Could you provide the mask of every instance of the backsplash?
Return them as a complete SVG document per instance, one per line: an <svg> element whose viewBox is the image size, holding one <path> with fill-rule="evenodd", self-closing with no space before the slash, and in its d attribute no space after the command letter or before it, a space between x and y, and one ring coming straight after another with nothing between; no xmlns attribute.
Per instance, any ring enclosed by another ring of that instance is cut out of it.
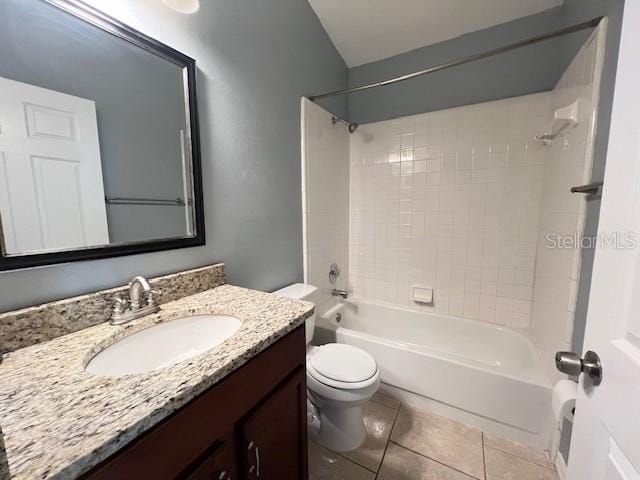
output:
<svg viewBox="0 0 640 480"><path fill-rule="evenodd" d="M467 106L363 125L351 136L349 266L350 287L354 296L372 301L475 319L520 328L529 327L546 149L533 138L548 127L550 93L541 93L521 97ZM435 292L435 306L422 306L412 301L410 297L412 285L431 287Z"/></svg>
<svg viewBox="0 0 640 480"><path fill-rule="evenodd" d="M111 314L114 295L127 291L125 286L105 290L0 314L0 352L8 352L49 340L108 321ZM222 285L225 281L224 264L220 263L149 279L153 287L161 292L157 299L160 304L168 302Z"/></svg>

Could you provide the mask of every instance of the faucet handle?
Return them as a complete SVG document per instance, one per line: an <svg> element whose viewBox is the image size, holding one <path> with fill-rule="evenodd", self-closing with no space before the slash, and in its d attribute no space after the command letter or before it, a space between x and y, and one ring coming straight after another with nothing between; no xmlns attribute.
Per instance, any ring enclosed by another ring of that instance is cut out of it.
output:
<svg viewBox="0 0 640 480"><path fill-rule="evenodd" d="M112 318L116 319L122 316L122 315L128 306L129 302L121 297L117 295L114 299Z"/></svg>
<svg viewBox="0 0 640 480"><path fill-rule="evenodd" d="M155 304L155 300L154 295L158 296L162 294L162 291L158 289L153 289L147 292L147 305L153 305Z"/></svg>

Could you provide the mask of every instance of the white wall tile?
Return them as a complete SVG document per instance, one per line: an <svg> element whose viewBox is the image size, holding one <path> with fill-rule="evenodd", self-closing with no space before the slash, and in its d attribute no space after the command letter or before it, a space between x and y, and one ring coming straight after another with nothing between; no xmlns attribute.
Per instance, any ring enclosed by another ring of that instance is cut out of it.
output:
<svg viewBox="0 0 640 480"><path fill-rule="evenodd" d="M348 133L344 125L331 123L331 114L317 105L303 98L303 140L302 153L304 269L305 282L315 285L320 291L316 298L318 312L325 312L338 301L330 293L332 288L347 288L350 267L354 269L354 273L363 279L365 274L363 270L363 256L356 254L349 257L348 251L349 237L348 217L349 207L349 144ZM342 272L336 284L330 284L328 277L329 268L332 262L337 262ZM354 152L353 161L368 165L374 164L367 151ZM365 294L365 289L360 279L358 293ZM358 237L357 232L350 232Z"/></svg>
<svg viewBox="0 0 640 480"><path fill-rule="evenodd" d="M530 312L531 289L538 238L539 210L544 165L537 150L527 162L532 136L511 134L509 132L529 132L540 125L540 117L549 112L549 94L543 93L523 97L462 107L360 126L357 132L351 136L350 223L349 245L351 252L372 251L374 255L360 255L358 270L351 269L350 287L363 298L404 306L421 308L409 299L410 287L416 283L436 289L434 311L511 326L514 318L514 301L528 302L529 308L519 304L517 322L521 326ZM365 288L368 281L396 284L395 294L382 295L383 285L377 291ZM361 156L383 159L385 166L400 164L400 168L378 169L362 160ZM379 232L373 235L361 235L363 231ZM370 177L381 180L371 186ZM384 268L376 268L378 262L384 263Z"/></svg>
<svg viewBox="0 0 640 480"><path fill-rule="evenodd" d="M598 103L600 72L589 66L589 73L585 76L584 65L601 65L602 61L595 56L602 54L602 46L597 48L599 28L590 37L566 70L551 94L550 110L548 117L552 118L554 110L579 99L579 125L563 134L547 149L542 186L542 198L537 257L534 280L531 284L531 267L518 274L519 285L533 285L533 298L531 314L531 336L540 352L551 378L555 380L561 376L552 362L555 351L570 348L573 330L581 254L579 248L563 249L548 248L547 233L582 236L584 225L585 197L568 192L571 186L590 182L593 159L593 119L597 117L596 107ZM549 129L549 123L544 128Z"/></svg>

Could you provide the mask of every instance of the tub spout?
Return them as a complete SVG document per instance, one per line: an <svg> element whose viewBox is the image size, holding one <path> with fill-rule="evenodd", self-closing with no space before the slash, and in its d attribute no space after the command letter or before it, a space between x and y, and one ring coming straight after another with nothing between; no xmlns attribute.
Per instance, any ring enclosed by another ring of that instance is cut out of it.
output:
<svg viewBox="0 0 640 480"><path fill-rule="evenodd" d="M334 289L332 291L332 295L334 296L338 296L344 299L347 299L348 297L348 291L344 290Z"/></svg>

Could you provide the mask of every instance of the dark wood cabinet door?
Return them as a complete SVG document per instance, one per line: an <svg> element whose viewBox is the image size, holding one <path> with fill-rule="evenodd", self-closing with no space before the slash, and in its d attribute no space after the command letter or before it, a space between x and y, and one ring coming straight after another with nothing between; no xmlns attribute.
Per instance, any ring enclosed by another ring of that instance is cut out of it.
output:
<svg viewBox="0 0 640 480"><path fill-rule="evenodd" d="M267 398L241 425L241 448L243 448L243 468L246 480L296 480L307 479L307 441L306 408L306 376L304 368L300 368Z"/></svg>
<svg viewBox="0 0 640 480"><path fill-rule="evenodd" d="M196 461L181 477L184 480L237 480L236 456L233 447L233 440L217 442Z"/></svg>

